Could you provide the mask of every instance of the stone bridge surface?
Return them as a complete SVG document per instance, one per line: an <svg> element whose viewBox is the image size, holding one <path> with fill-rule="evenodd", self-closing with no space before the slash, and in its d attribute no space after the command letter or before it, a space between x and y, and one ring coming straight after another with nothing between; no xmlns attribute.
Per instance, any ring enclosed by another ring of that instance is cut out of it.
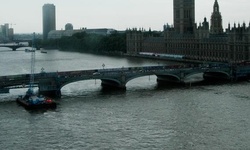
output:
<svg viewBox="0 0 250 150"><path fill-rule="evenodd" d="M205 66L195 64L197 65L178 65L156 66L137 67L119 68L102 69L88 70L68 71L58 72L43 72L34 74L35 82L34 80L34 85L38 86L39 90L42 94L53 95L60 95L61 88L66 85L70 83L85 80L93 80L100 79L103 86L116 87L125 89L126 85L129 81L140 77L152 75L157 75L157 82L175 82L179 83L183 82L188 77L195 74L202 73L206 74L207 77L214 75L223 78L227 79L231 79L233 74L232 67L226 64L213 66L209 65ZM0 76L0 90L28 87L30 83L30 74L19 74L21 75ZM244 71L250 75L250 67Z"/></svg>

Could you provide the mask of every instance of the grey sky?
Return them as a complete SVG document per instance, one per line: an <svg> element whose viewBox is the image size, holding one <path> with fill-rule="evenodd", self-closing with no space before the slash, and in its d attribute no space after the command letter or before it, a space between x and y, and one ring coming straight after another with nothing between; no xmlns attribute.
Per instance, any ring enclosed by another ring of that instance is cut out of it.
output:
<svg viewBox="0 0 250 150"><path fill-rule="evenodd" d="M173 0L0 0L1 3L0 8L0 24L9 23L14 27L16 33L31 33L33 32L42 33L42 6L47 3L53 3L56 7L56 26L57 30L64 29L65 23L72 23L75 29L83 27L92 28L102 28L100 27L112 28L120 30L124 30L127 28L142 27L148 30L150 26L154 30L162 30L162 26L167 23L172 24L173 22ZM250 20L250 0L218 0L220 6L220 10L223 18L224 29L230 21L232 23L243 23L244 21L248 24ZM202 22L204 17L207 17L209 21L212 12L214 0L196 0L196 23Z"/></svg>

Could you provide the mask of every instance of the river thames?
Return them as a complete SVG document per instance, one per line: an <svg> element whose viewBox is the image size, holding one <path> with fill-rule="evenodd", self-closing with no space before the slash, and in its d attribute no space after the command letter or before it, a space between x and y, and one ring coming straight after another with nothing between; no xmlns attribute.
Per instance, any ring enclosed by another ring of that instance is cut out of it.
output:
<svg viewBox="0 0 250 150"><path fill-rule="evenodd" d="M15 100L17 96L24 93L27 89L20 89L10 90L10 94L0 94L0 150L53 150L57 149L64 150L81 150L85 149L94 150L183 150L221 150L236 149L243 150L250 149L250 87L250 83L246 82L223 84L184 86L173 87L169 86L163 87L157 87L156 76L148 76L132 80L128 82L126 91L103 91L99 80L91 80L78 82L67 85L62 88L62 98L56 99L58 106L56 110L28 111L16 104ZM75 52L64 52L56 50L51 50L46 54L36 51L36 72L40 72L42 67L48 72L93 69L101 69L104 63L106 68L133 67L140 66L161 65L170 64L174 62L168 62L135 58L113 57L79 53ZM0 76L30 73L30 62L31 54L27 53L22 50L15 51L0 49Z"/></svg>

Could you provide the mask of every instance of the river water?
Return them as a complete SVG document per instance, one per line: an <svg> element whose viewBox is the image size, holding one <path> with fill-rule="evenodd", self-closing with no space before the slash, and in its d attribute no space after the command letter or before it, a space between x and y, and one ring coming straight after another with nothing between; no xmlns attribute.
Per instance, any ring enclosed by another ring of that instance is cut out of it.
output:
<svg viewBox="0 0 250 150"><path fill-rule="evenodd" d="M230 84L216 85L183 86L175 87L168 86L164 87L157 87L156 76L147 76L130 81L127 85L127 91L103 91L101 87L101 82L97 80L82 81L70 84L62 88L62 97L56 100L59 104L57 110L28 111L16 104L15 99L17 96L24 93L27 89L21 89L11 90L9 94L0 94L0 149L17 150L41 150L67 149L81 150L85 149L104 150L126 150L135 149L160 150L193 149L197 150L246 149L250 149L250 95L249 82L243 82ZM102 56L72 52L63 52L56 50L52 50L45 54L38 52L36 54L36 72L40 72L43 67L47 72L56 71L78 70L87 69L100 69L104 63L106 68L110 68L155 65L170 64L170 62L132 58L114 57ZM0 50L0 75L21 74L30 72L30 53L26 53L22 50L15 51L5 50Z"/></svg>

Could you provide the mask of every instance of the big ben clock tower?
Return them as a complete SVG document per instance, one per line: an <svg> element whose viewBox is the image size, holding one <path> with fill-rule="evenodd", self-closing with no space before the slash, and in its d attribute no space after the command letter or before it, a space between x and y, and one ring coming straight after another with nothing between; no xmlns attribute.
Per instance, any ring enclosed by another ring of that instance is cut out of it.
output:
<svg viewBox="0 0 250 150"><path fill-rule="evenodd" d="M174 0L174 25L175 31L181 34L189 33L193 33L195 21L195 4L194 0Z"/></svg>
<svg viewBox="0 0 250 150"><path fill-rule="evenodd" d="M222 21L222 17L220 12L219 9L219 5L217 0L215 0L215 2L213 8L213 12L211 18L211 22L210 33L213 34L219 34L223 33Z"/></svg>

